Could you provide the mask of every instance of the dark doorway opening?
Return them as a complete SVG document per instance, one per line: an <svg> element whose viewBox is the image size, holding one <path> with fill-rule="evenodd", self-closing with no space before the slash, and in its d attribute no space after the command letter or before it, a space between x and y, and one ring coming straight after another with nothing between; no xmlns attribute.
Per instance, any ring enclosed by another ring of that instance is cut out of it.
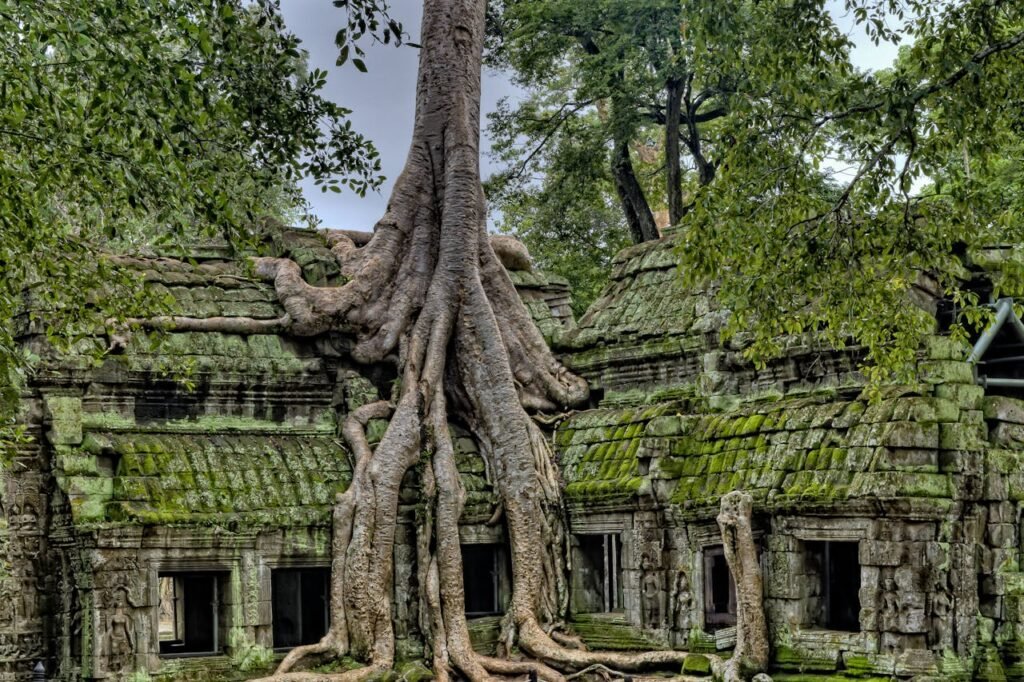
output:
<svg viewBox="0 0 1024 682"><path fill-rule="evenodd" d="M576 536L577 546L575 554L574 589L574 610L579 613L619 612L623 610L622 581L622 551L620 534L615 533L589 534Z"/></svg>
<svg viewBox="0 0 1024 682"><path fill-rule="evenodd" d="M160 653L164 655L199 655L219 653L221 646L222 610L222 595L226 574L207 572L194 573L159 573L159 623L158 632Z"/></svg>
<svg viewBox="0 0 1024 682"><path fill-rule="evenodd" d="M846 541L806 541L805 545L806 555L806 571L816 589L810 596L809 612L811 616L811 625L827 629L854 632L860 631L860 610L859 591L861 586L859 556L859 543Z"/></svg>
<svg viewBox="0 0 1024 682"><path fill-rule="evenodd" d="M703 552L704 576L704 601L705 625L710 630L736 626L736 590L734 581L721 544L705 548Z"/></svg>
<svg viewBox="0 0 1024 682"><path fill-rule="evenodd" d="M273 646L277 649L285 649L318 642L327 632L329 624L329 587L330 571L326 568L283 568L272 571L272 594Z"/></svg>
<svg viewBox="0 0 1024 682"><path fill-rule="evenodd" d="M507 569L507 558L504 546L499 544L465 544L461 546L463 568L463 581L465 592L465 608L467 617L477 617L501 614L504 610Z"/></svg>

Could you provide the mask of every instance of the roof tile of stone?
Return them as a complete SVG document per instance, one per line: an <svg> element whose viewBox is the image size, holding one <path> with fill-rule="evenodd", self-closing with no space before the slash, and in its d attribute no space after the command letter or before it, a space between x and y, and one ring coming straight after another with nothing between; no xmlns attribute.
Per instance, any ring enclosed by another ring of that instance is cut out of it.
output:
<svg viewBox="0 0 1024 682"><path fill-rule="evenodd" d="M668 403L640 408L588 411L573 416L559 430L557 442L570 501L625 501L639 494L651 494L683 509L715 507L722 495L733 490L746 490L770 506L809 502L826 503L858 498L952 498L953 490L944 450L955 456L986 449L984 426L975 425L954 401L907 392L873 404L864 399L843 399L827 395L789 397L773 402L755 403L724 413L693 413L686 403ZM644 475L642 463L649 463L649 473Z"/></svg>
<svg viewBox="0 0 1024 682"><path fill-rule="evenodd" d="M279 526L323 525L329 518L335 495L347 487L351 473L345 448L338 439L323 435L278 434L91 432L83 445L83 450L113 455L118 463L106 508L107 521L134 523L215 523L234 519L245 524ZM74 476L64 479L65 487L75 486Z"/></svg>

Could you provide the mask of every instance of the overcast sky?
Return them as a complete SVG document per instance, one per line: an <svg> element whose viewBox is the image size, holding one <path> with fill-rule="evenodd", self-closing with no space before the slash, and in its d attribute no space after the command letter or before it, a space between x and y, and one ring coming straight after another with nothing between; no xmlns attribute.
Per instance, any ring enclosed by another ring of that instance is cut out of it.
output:
<svg viewBox="0 0 1024 682"><path fill-rule="evenodd" d="M411 140L418 54L415 48L366 44L368 73L360 73L349 65L334 67L337 53L333 40L343 18L342 11L334 7L329 0L283 0L282 12L290 30L300 38L309 54L310 67L323 68L329 75L325 96L352 110L353 125L375 143L381 155L383 171L388 180L379 193L369 193L363 199L347 191L341 194L323 193L310 182L303 185L304 192L325 227L370 230L384 211L393 180L401 170ZM854 31L851 18L842 15L842 0L829 0L840 26L849 31L858 45L853 56L856 64L864 68L880 68L889 65L896 56L896 47L889 45L873 46L858 29ZM419 42L421 0L392 0L392 13L411 36L411 42ZM515 94L515 88L500 74L485 72L482 85L483 113L491 112L501 97ZM483 144L482 172L485 177L495 170L486 155L488 145L485 137Z"/></svg>

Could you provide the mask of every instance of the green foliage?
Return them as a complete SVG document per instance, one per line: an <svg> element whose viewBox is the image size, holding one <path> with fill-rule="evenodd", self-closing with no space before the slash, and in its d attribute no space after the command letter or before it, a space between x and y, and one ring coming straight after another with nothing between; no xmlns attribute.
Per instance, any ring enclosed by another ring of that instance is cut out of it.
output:
<svg viewBox="0 0 1024 682"><path fill-rule="evenodd" d="M595 129L585 117L565 123L567 133L541 151L538 161L547 171L536 183L520 183L503 176L492 178L486 185L491 205L499 210L499 229L515 236L526 244L537 267L565 278L571 285L574 315L579 318L608 282L613 255L630 243L620 208L616 205L604 157L593 154Z"/></svg>
<svg viewBox="0 0 1024 682"><path fill-rule="evenodd" d="M496 3L491 19L490 61L509 71L528 96L515 107L504 106L492 117L491 130L498 156L512 166L506 180L529 183L536 172L544 170L542 150L578 133L581 126L589 128L590 154L609 166L613 147L628 146L646 202L655 209L671 205L670 194L678 190L681 201L690 202L699 187L712 182L734 141L721 123L747 114L743 102L769 100L784 109L788 99L815 91L822 80L840 78L849 71L847 56L849 41L837 29L819 2L728 0L597 0L589 3L570 0L506 0ZM679 133L682 153L668 156L669 131ZM681 100L679 116L669 125L671 92ZM674 182L667 169L679 167L681 178Z"/></svg>
<svg viewBox="0 0 1024 682"><path fill-rule="evenodd" d="M683 140L678 193L690 209L700 187L713 182L736 139L729 125L735 119L752 124L749 102L768 101L784 112L792 99L810 98L822 79L838 79L851 70L847 63L848 40L839 33L822 7L814 3L683 0L599 0L595 2L507 0L494 5L490 19L490 63L509 71L527 94L515 107L503 102L489 122L495 154L509 169L489 182L492 203L503 215L502 227L520 237L545 267L570 278L578 304L587 305L607 279L609 258L629 233L622 211L616 219L612 207L621 201L613 172L615 146L625 142L644 201L655 210L668 206L672 183L666 169L674 161L666 156L668 86L681 87L682 119L677 127ZM826 183L819 179L817 192L829 191ZM789 162L802 157L790 148ZM627 216L632 207L621 200Z"/></svg>
<svg viewBox="0 0 1024 682"><path fill-rule="evenodd" d="M868 374L872 380L906 372L922 334L935 322L910 303L915 291L936 290L967 305L975 323L986 319L970 306L977 298L964 289L963 251L986 245L1021 243L1019 223L1008 208L1017 192L993 191L989 173L916 190L923 179L952 175L951 159L971 158L971 164L987 168L1010 132L1019 128L1019 115L1004 103L1021 99L1024 13L1020 7L971 1L954 3L896 2L871 3L850 0L846 4L877 41L913 35L916 39L889 73L855 73L843 81L825 79L815 92L793 92L783 112L771 101L746 101L744 116L729 120L725 133L736 139L716 183L701 190L680 250L683 271L690 282L720 278L722 302L733 311L731 331L752 331L756 340L748 352L754 358L777 354L779 335L814 330L832 345L860 344L868 350ZM816 169L838 160L854 169L849 177L834 177L834 190L821 193L822 175ZM890 32L883 19L898 25Z"/></svg>
<svg viewBox="0 0 1024 682"><path fill-rule="evenodd" d="M295 181L311 174L324 190L340 191L342 183L361 194L381 183L376 150L350 126L345 110L320 96L327 73L306 70L298 39L285 31L276 0L96 0L86 3L75 0L0 0L0 32L6 37L0 60L0 318L0 388L9 409L28 363L14 340L22 336L45 337L53 346L67 347L102 330L105 320L160 310L137 278L104 254L122 245L165 245L213 238L237 245L251 238L263 217L277 215L302 202ZM354 0L343 4L358 26L383 9L380 1ZM0 432L0 444L10 441L8 430ZM366 25L363 32L376 34L377 26ZM390 33L398 28L383 15ZM11 409L0 410L6 420Z"/></svg>
<svg viewBox="0 0 1024 682"><path fill-rule="evenodd" d="M715 174L709 182L700 181L697 155L682 181L689 205L681 231L681 273L690 287L718 279L720 303L733 312L728 333L750 335L749 356L759 361L782 352L780 338L814 332L822 342L841 347L854 344L867 348L866 373L875 381L907 373L922 335L935 321L909 302L939 294L956 300L962 318L953 335L964 339L991 317L983 299L964 283L970 268L963 255L992 244L1009 246L995 277L996 292L1024 291L1020 225L1020 102L1024 94L1024 8L1020 4L967 0L937 4L923 0L846 0L841 8L874 43L905 41L900 61L886 73L859 73L849 62L850 41L836 26L826 4L818 1L598 0L591 2L506 0L491 21L493 61L511 68L529 94L521 106L500 111L492 126L500 141L499 152L535 173L531 160L549 158L535 149L581 134L567 120L586 119L593 158L608 159L613 139L628 134L634 158L656 145L666 109L665 84L680 73L695 93L707 93L695 112L721 112L708 121L697 121L701 148ZM662 168L646 167L645 191L654 198L649 176ZM571 160L555 154L548 172Z"/></svg>

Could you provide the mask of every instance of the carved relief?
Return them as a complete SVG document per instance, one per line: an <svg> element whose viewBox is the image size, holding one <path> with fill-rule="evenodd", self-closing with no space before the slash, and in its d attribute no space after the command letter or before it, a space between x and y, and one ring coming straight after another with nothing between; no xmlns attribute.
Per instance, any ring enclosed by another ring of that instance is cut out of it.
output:
<svg viewBox="0 0 1024 682"><path fill-rule="evenodd" d="M891 577L885 579L881 600L882 601L879 619L880 629L884 631L894 631L898 629L900 614L900 606L896 588L895 582Z"/></svg>
<svg viewBox="0 0 1024 682"><path fill-rule="evenodd" d="M114 591L111 599L104 638L104 653L107 659L107 666L109 671L122 671L131 669L136 645L136 633L134 613L135 604L131 601L128 588L124 586L118 586Z"/></svg>
<svg viewBox="0 0 1024 682"><path fill-rule="evenodd" d="M953 600L944 584L936 585L937 590L930 595L930 620L929 643L931 648L942 650L952 648L952 626Z"/></svg>
<svg viewBox="0 0 1024 682"><path fill-rule="evenodd" d="M138 631L136 610L142 606L142 600L138 598L143 587L138 581L144 573L140 571L138 562L134 557L119 555L103 561L101 565L102 571L98 572L98 592L102 597L101 605L103 609L99 641L102 658L100 665L102 670L112 673L128 673L134 670L134 658L137 648Z"/></svg>
<svg viewBox="0 0 1024 682"><path fill-rule="evenodd" d="M643 621L645 626L653 629L662 627L660 598L661 594L660 580L654 568L654 563L646 553L641 560L641 598L643 610Z"/></svg>
<svg viewBox="0 0 1024 682"><path fill-rule="evenodd" d="M675 614L674 625L675 629L681 633L688 633L692 626L693 596L689 578L686 573L682 571L678 571L676 575L674 590L674 602Z"/></svg>

